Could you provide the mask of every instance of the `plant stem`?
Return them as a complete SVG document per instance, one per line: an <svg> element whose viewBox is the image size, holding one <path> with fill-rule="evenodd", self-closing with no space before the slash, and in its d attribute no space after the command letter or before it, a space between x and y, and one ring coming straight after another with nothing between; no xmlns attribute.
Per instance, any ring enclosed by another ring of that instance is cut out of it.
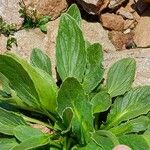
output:
<svg viewBox="0 0 150 150"><path fill-rule="evenodd" d="M54 130L54 127L49 125L49 124L46 123L41 121L34 118L31 118L21 114L21 115L25 121L27 121L33 123L39 124L47 127L53 130Z"/></svg>

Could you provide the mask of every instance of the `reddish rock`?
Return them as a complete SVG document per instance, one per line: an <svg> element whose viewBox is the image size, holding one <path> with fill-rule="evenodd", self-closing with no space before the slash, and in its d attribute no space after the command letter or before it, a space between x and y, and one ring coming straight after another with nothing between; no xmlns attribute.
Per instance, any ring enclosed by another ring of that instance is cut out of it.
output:
<svg viewBox="0 0 150 150"><path fill-rule="evenodd" d="M82 6L84 10L90 14L95 14L93 15L97 14L101 14L99 13L108 6L110 0L76 0L77 2L78 3Z"/></svg>
<svg viewBox="0 0 150 150"><path fill-rule="evenodd" d="M110 0L110 2L108 6L110 9L114 9L120 6L122 6L120 5L126 1L127 0Z"/></svg>
<svg viewBox="0 0 150 150"><path fill-rule="evenodd" d="M106 28L110 30L121 31L124 29L124 22L125 22L123 18L121 16L109 13L106 13L101 15L101 19L102 25Z"/></svg>
<svg viewBox="0 0 150 150"><path fill-rule="evenodd" d="M124 30L125 30L129 28L129 29L133 29L135 27L134 22L136 21L132 20L126 20L124 26Z"/></svg>
<svg viewBox="0 0 150 150"><path fill-rule="evenodd" d="M125 34L124 33L117 31L111 31L110 33L109 31L109 36L112 42L116 48L117 50L121 50L126 48L127 47L131 46L132 48L133 40L133 33L129 32L131 33Z"/></svg>
<svg viewBox="0 0 150 150"><path fill-rule="evenodd" d="M133 20L134 18L132 14L133 13L131 13L127 10L125 8L121 7L117 12L117 14L121 15L123 18Z"/></svg>
<svg viewBox="0 0 150 150"><path fill-rule="evenodd" d="M129 1L125 7L124 8L125 10L131 13L134 13L136 9L135 8L135 0L129 0Z"/></svg>
<svg viewBox="0 0 150 150"><path fill-rule="evenodd" d="M27 11L29 15L32 14L31 11L36 10L37 12L37 16L48 15L50 16L52 20L56 19L59 15L67 9L68 5L66 0L23 0L26 8L27 8L28 11Z"/></svg>
<svg viewBox="0 0 150 150"><path fill-rule="evenodd" d="M134 42L136 43L137 47L149 47L150 45L150 20L149 13L150 15L150 10L147 10L143 15L139 21L139 22L136 27L135 30Z"/></svg>

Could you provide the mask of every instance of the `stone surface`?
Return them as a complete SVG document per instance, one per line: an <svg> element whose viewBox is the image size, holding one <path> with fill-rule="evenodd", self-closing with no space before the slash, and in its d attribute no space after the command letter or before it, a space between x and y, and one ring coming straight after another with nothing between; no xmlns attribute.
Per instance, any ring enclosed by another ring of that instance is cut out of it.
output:
<svg viewBox="0 0 150 150"><path fill-rule="evenodd" d="M84 10L90 14L100 14L100 12L108 6L109 2L109 0L77 0L77 4L78 3L82 6Z"/></svg>
<svg viewBox="0 0 150 150"><path fill-rule="evenodd" d="M102 26L100 25L102 24L96 23L91 23L83 20L82 23L82 27L85 37L89 42L93 43L97 42L101 44L102 45L104 50L107 51L114 51L116 50L112 43L110 41L108 37L108 34L106 30L104 30Z"/></svg>
<svg viewBox="0 0 150 150"><path fill-rule="evenodd" d="M67 1L65 0L23 0L26 7L29 11L28 12L30 15L30 10L33 11L31 10L36 10L37 12L37 16L49 15L50 16L52 20L56 19L59 15L67 9L68 5Z"/></svg>
<svg viewBox="0 0 150 150"><path fill-rule="evenodd" d="M110 9L114 9L119 6L127 0L110 0L110 2L108 6Z"/></svg>
<svg viewBox="0 0 150 150"><path fill-rule="evenodd" d="M135 76L134 86L137 86L142 85L140 86L146 85L150 85L150 48L148 49L140 49L126 50L117 52L109 53L105 53L104 56L104 65L106 69L107 67L106 72L107 72L109 67L118 60L123 58L130 57L135 58L135 59L137 63L136 78ZM106 74L105 75L106 77Z"/></svg>
<svg viewBox="0 0 150 150"><path fill-rule="evenodd" d="M140 14L142 14L149 6L150 5L143 0L138 0L136 4L136 7Z"/></svg>
<svg viewBox="0 0 150 150"><path fill-rule="evenodd" d="M126 49L126 48L131 46L132 48L133 38L133 33L129 33L125 34L121 32L117 31L111 31L110 33L109 31L109 36L112 42L118 51L119 50Z"/></svg>
<svg viewBox="0 0 150 150"><path fill-rule="evenodd" d="M117 11L117 14L121 15L123 18L133 20L134 18L132 14L133 13L131 13L127 11L122 7Z"/></svg>
<svg viewBox="0 0 150 150"><path fill-rule="evenodd" d="M1 35L0 38L0 54L4 53L6 50L7 38L5 36Z"/></svg>
<svg viewBox="0 0 150 150"><path fill-rule="evenodd" d="M125 22L123 18L119 15L108 13L103 14L101 15L101 19L102 25L106 28L110 30L121 31L124 29L124 22Z"/></svg>
<svg viewBox="0 0 150 150"><path fill-rule="evenodd" d="M126 20L124 24L124 30L129 29L127 28L131 29L135 27L134 24L135 21L133 20Z"/></svg>
<svg viewBox="0 0 150 150"><path fill-rule="evenodd" d="M134 40L137 46L140 47L150 47L150 9L148 10L142 15L140 20L135 29L135 33Z"/></svg>
<svg viewBox="0 0 150 150"><path fill-rule="evenodd" d="M2 17L7 23L11 23L16 24L18 28L22 25L23 19L24 18L20 18L19 10L20 8L19 4L18 4L20 0L0 0L0 16L2 16Z"/></svg>

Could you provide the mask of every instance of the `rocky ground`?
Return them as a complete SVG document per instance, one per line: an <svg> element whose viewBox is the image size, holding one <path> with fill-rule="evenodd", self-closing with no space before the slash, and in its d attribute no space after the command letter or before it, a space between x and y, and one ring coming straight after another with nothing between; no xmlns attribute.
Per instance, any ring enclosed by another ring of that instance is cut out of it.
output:
<svg viewBox="0 0 150 150"><path fill-rule="evenodd" d="M18 40L17 41L18 46L13 45L12 51L19 54L24 57L29 58L30 53L32 49L36 47L44 50L51 58L54 69L55 63L55 41L56 39L59 21L59 17L61 13L65 12L71 3L76 2L80 8L84 19L82 21L82 28L86 38L92 42L98 42L102 44L105 54L104 64L107 70L111 64L117 60L121 58L128 57L134 57L137 61L137 71L136 78L134 84L139 85L150 84L150 1L148 0L94 0L73 0L68 2L65 0L23 0L23 3L27 10L28 15L31 15L32 10L37 10L37 16L47 15L51 16L51 21L47 25L47 34L42 33L38 28L34 29L26 30L20 28L22 25L24 20L20 16L19 12L20 8L19 4L20 0L0 0L0 15L7 23L12 24L10 23L16 24L17 28L17 32L14 33L14 37ZM2 34L0 36L0 53L6 52L7 37Z"/></svg>

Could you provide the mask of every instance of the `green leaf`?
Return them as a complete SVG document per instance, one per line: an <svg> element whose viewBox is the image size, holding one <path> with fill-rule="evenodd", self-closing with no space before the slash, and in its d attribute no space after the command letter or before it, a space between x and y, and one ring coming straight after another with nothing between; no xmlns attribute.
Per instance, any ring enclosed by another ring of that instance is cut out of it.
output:
<svg viewBox="0 0 150 150"><path fill-rule="evenodd" d="M13 148L12 150L28 150L40 147L41 146L47 145L50 141L49 137L47 136L38 136L36 137L32 137L22 142L18 145Z"/></svg>
<svg viewBox="0 0 150 150"><path fill-rule="evenodd" d="M111 133L111 132L103 130L98 130L100 131L97 131L92 134L92 138L95 142L96 143L103 149L101 150L112 150L115 146L119 144L119 142L116 136Z"/></svg>
<svg viewBox="0 0 150 150"><path fill-rule="evenodd" d="M14 134L13 131L14 128L19 125L26 125L26 124L22 117L13 113L14 112L7 111L1 108L0 109L0 133L6 134L8 135L12 135Z"/></svg>
<svg viewBox="0 0 150 150"><path fill-rule="evenodd" d="M5 55L0 55L0 72L9 80L11 88L14 89L18 96L23 102L36 109L45 109L51 112L51 113L55 113L56 109L56 108L57 86L51 76L39 69L32 66L24 60L12 54L9 54Z"/></svg>
<svg viewBox="0 0 150 150"><path fill-rule="evenodd" d="M84 147L78 148L78 150L104 150L99 146L93 141L92 141L89 143Z"/></svg>
<svg viewBox="0 0 150 150"><path fill-rule="evenodd" d="M102 81L103 77L104 70L103 67L102 62L103 58L103 54L101 45L98 43L94 43L96 44L90 45L87 49L87 67L85 75L83 82L83 86L86 92L89 93L96 88L101 81Z"/></svg>
<svg viewBox="0 0 150 150"><path fill-rule="evenodd" d="M148 127L150 123L150 119L148 117L144 116L141 116L132 120L130 120L127 122L123 123L118 126L116 126L110 129L110 131L116 135L119 135L133 133L137 133L142 131L142 132L146 130L147 130Z"/></svg>
<svg viewBox="0 0 150 150"><path fill-rule="evenodd" d="M36 49L33 49L31 56L31 63L33 66L43 70L49 74L52 75L51 68L51 62L50 58L39 49L35 48Z"/></svg>
<svg viewBox="0 0 150 150"><path fill-rule="evenodd" d="M33 128L29 126L21 125L20 125L15 128L14 129L14 134L16 138L20 141L24 141L30 138L35 137L42 136L45 134L43 133L38 129Z"/></svg>
<svg viewBox="0 0 150 150"><path fill-rule="evenodd" d="M78 25L82 24L81 23L81 18L82 20L81 16L80 11L76 4L72 4L69 8L67 12L67 14L68 14L75 19Z"/></svg>
<svg viewBox="0 0 150 150"><path fill-rule="evenodd" d="M75 135L81 142L82 144L86 141L87 143L90 137L90 132L94 131L93 130L93 123L92 108L87 96L84 92L84 91L80 83L74 78L67 78L63 83L59 91L58 96L58 100L57 98L58 104L58 112L61 117L62 117L64 112L67 109L65 108L69 108L71 109L73 113L73 117L71 122L72 126L72 130Z"/></svg>
<svg viewBox="0 0 150 150"><path fill-rule="evenodd" d="M51 17L49 16L45 16L41 18L38 23L38 26L44 25L50 21L51 19Z"/></svg>
<svg viewBox="0 0 150 150"><path fill-rule="evenodd" d="M142 135L143 137L146 141L149 146L150 149L150 128Z"/></svg>
<svg viewBox="0 0 150 150"><path fill-rule="evenodd" d="M93 113L97 113L107 111L111 105L112 102L111 101L110 95L108 93L104 92L100 92L96 94L91 100L92 105L93 109Z"/></svg>
<svg viewBox="0 0 150 150"><path fill-rule="evenodd" d="M145 86L141 87L135 88L130 91L122 98L117 98L114 103L111 110L109 115L108 116L106 127L108 129L112 128L112 127L116 126L122 122L137 117L141 115L146 114L150 111L150 86Z"/></svg>
<svg viewBox="0 0 150 150"><path fill-rule="evenodd" d="M11 139L7 138L0 138L0 149L3 150L12 150L13 148L14 147L18 144L15 138L9 138Z"/></svg>
<svg viewBox="0 0 150 150"><path fill-rule="evenodd" d="M40 29L43 33L47 33L47 26L46 25L42 25L41 24Z"/></svg>
<svg viewBox="0 0 150 150"><path fill-rule="evenodd" d="M150 148L145 140L142 136L138 135L123 135L125 136L120 136L119 139L120 144L123 144L128 146L133 150L149 150Z"/></svg>
<svg viewBox="0 0 150 150"><path fill-rule="evenodd" d="M78 25L76 23L74 19L67 14L65 14L61 16L58 34L57 38L56 49L56 50L57 70L62 80L64 80L68 77L74 77L76 78L81 82L83 78L85 72L86 66L86 56L85 43L82 32Z"/></svg>
<svg viewBox="0 0 150 150"><path fill-rule="evenodd" d="M112 96L110 97L115 97L119 95L123 95L125 92L129 91L134 80L136 65L136 63L134 59L130 58L125 58L121 60L120 60L113 65L110 69L108 73L106 86L108 90L108 93Z"/></svg>

